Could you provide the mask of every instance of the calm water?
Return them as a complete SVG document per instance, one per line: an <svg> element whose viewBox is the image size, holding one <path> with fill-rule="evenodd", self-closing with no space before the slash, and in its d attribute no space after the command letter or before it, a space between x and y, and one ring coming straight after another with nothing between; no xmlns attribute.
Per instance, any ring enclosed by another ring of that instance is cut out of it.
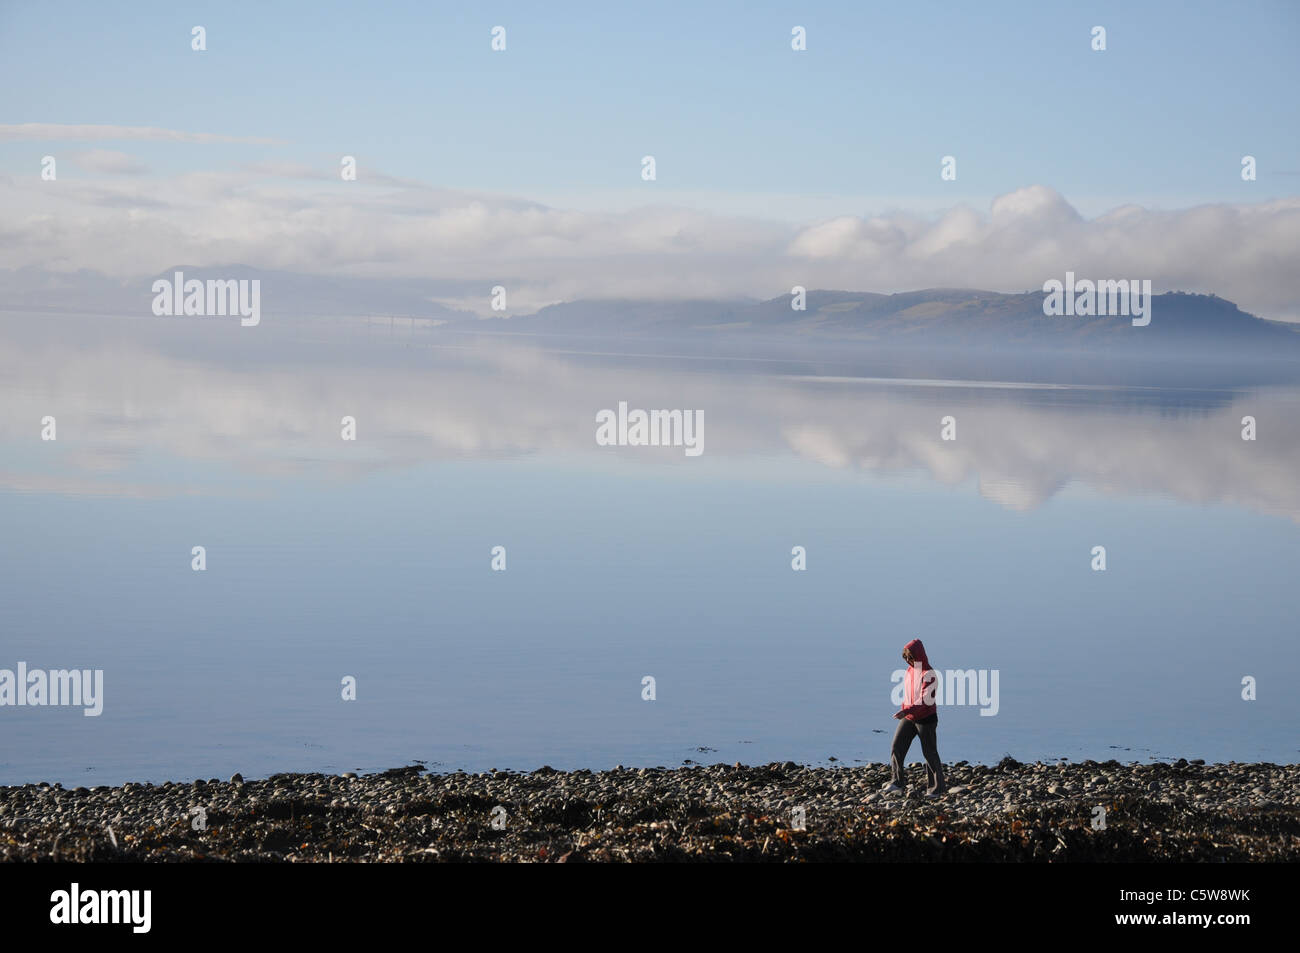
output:
<svg viewBox="0 0 1300 953"><path fill-rule="evenodd" d="M104 714L88 719L79 708L0 707L0 783L94 784L308 770L375 770L419 760L439 770L774 761L885 761L892 727L891 678L906 640L922 637L937 668L998 671L998 714L950 705L941 710L940 753L947 760L1192 758L1294 762L1299 743L1300 394L1289 390L1219 391L956 385L940 381L879 382L840 367L694 364L678 357L603 358L354 326L328 331L174 322L10 317L0 323L0 667L103 669ZM633 407L702 408L705 452L595 445L595 413L623 400ZM340 440L341 416L357 417L358 441ZM940 441L940 417L956 417L957 441ZM1257 417L1259 440L1239 439L1245 414ZM191 571L191 547L206 546L207 571ZM57 441L40 440L43 416L57 417ZM506 547L507 571L491 571L491 547ZM806 547L807 571L791 571L791 547ZM1257 678L1258 700L1242 701L1242 677ZM1107 547L1107 571L1090 569L1095 545ZM357 678L357 700L341 700L342 677ZM642 700L642 677L656 678L656 700Z"/></svg>

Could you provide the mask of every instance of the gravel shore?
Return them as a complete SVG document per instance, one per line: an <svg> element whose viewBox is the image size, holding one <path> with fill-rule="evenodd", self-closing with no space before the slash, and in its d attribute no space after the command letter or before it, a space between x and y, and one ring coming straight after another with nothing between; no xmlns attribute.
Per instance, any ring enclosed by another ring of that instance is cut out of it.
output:
<svg viewBox="0 0 1300 953"><path fill-rule="evenodd" d="M43 783L0 788L0 858L9 861L531 861L1300 861L1300 765L1100 762L1024 765L1007 758L997 765L950 765L948 794L933 800L922 799L922 766L910 766L908 795L882 795L888 765L826 768L784 764L561 772L545 767L529 773L429 774L416 765L367 776L282 773L263 780L199 781L68 789Z"/></svg>

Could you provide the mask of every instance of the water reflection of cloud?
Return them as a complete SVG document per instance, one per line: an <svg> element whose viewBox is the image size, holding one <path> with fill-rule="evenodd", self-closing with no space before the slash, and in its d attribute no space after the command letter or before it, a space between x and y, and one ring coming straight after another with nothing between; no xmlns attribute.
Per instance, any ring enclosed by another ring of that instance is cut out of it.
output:
<svg viewBox="0 0 1300 953"><path fill-rule="evenodd" d="M0 436L14 451L0 486L32 492L134 495L222 490L217 469L201 481L141 479L136 469L179 460L234 469L254 479L359 479L372 472L440 460L607 453L594 445L595 411L626 399L631 406L704 409L707 420L706 457L787 454L827 468L876 473L922 472L946 486L974 480L982 497L1012 510L1032 510L1074 481L1116 495L1157 495L1192 503L1228 503L1300 520L1300 427L1294 392L1239 394L1193 412L1167 413L1156 390L1137 408L1130 397L1109 407L1106 392L1067 403L1031 401L1015 390L861 386L665 367L652 369L584 363L540 351L502 347L423 349L351 343L310 356L289 342L277 353L239 353L170 339L166 351L149 337L147 322L118 335L92 334L110 343L77 345L75 336L0 328L0 392L5 396ZM621 462L690 466L678 451L614 449ZM39 420L48 413L58 417L58 442L41 443ZM357 417L359 438L355 445L340 440L340 417ZM1240 440L1241 418L1250 413L1260 422L1257 442ZM940 440L940 417L957 419L957 441Z"/></svg>

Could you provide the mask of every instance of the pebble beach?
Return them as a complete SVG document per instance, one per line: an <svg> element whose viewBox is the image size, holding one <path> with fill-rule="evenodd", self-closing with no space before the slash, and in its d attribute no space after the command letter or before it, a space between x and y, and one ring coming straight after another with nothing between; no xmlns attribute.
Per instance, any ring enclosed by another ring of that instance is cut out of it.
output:
<svg viewBox="0 0 1300 953"><path fill-rule="evenodd" d="M418 764L369 775L281 774L262 779L233 778L72 789L42 783L0 788L0 857L6 861L123 862L493 862L800 861L1219 862L1300 860L1300 765L1179 762L1023 764L1006 757L997 765L947 765L949 791L937 799L924 799L922 766L910 766L907 793L884 795L889 766L810 767L788 762L759 766L725 765L562 772L545 766L531 772L429 773Z"/></svg>

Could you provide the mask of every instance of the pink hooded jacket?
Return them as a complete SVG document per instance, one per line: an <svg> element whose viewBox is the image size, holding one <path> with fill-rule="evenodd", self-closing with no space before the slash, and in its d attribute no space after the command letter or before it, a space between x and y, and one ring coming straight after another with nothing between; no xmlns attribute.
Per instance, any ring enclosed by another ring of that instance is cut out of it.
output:
<svg viewBox="0 0 1300 953"><path fill-rule="evenodd" d="M911 651L914 662L907 669L904 682L904 701L901 709L906 719L916 721L937 714L937 708L934 703L934 681L938 674L932 669L922 642L918 639L914 639L906 644L905 648ZM920 671L917 667L916 662L920 662Z"/></svg>

